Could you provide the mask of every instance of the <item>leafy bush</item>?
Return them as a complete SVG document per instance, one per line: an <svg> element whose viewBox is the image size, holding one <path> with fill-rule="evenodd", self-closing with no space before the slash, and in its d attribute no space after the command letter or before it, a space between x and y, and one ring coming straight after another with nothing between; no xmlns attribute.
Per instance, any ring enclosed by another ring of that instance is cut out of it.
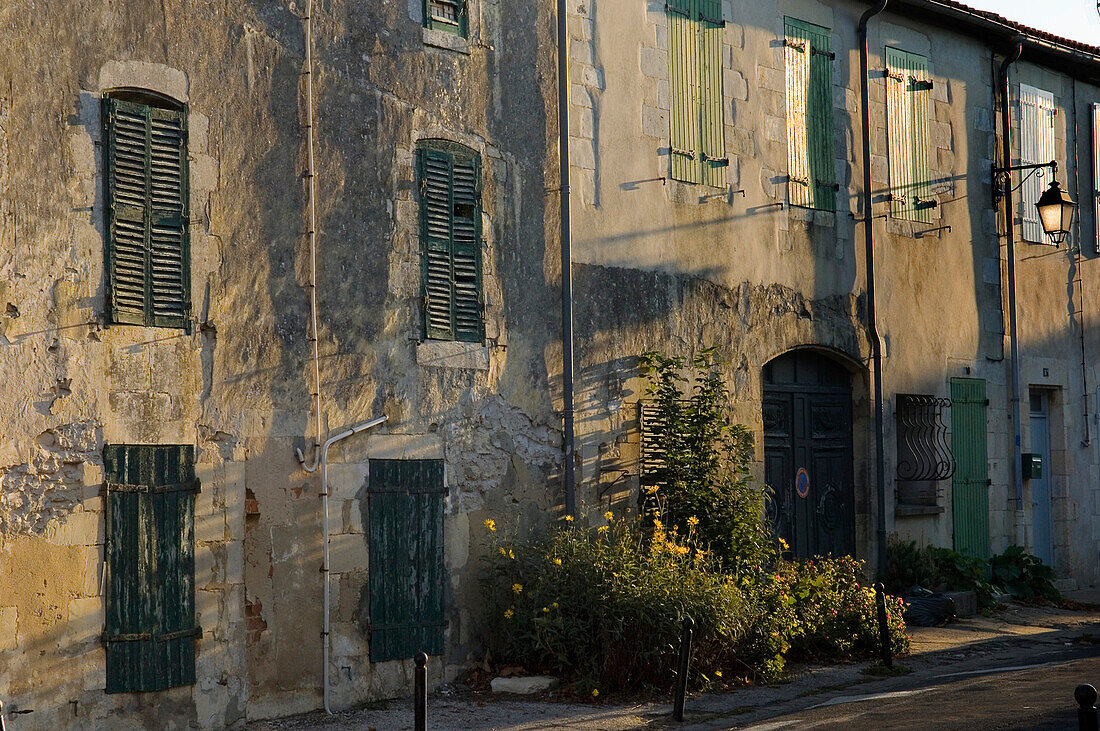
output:
<svg viewBox="0 0 1100 731"><path fill-rule="evenodd" d="M777 558L774 543L765 515L767 488L754 485L748 472L754 455L751 429L731 422L725 412L731 398L719 372L714 347L700 351L688 365L683 359L649 351L641 357L642 373L650 379L646 394L653 399L656 423L660 425L663 449L663 464L656 479L661 485L650 487L643 499L656 506L667 524L682 536L686 535L688 518L697 518L699 524L692 529L699 542L709 547L722 565L738 576L762 572ZM681 375L687 365L690 377Z"/></svg>
<svg viewBox="0 0 1100 731"><path fill-rule="evenodd" d="M621 520L591 531L569 525L527 542L498 539L484 575L489 607L486 625L489 648L497 662L576 679L583 687L602 692L640 686L666 686L671 681L684 617L691 616L696 623L693 667L704 676L721 677L723 669L733 668L750 618L744 595L731 578L717 570L713 557L693 546L690 528L685 541L666 533L659 521L651 533L636 520Z"/></svg>
<svg viewBox="0 0 1100 731"><path fill-rule="evenodd" d="M994 582L1000 585L1015 598L1027 600L1038 598L1057 603L1063 601L1060 593L1053 584L1056 576L1052 568L1044 564L1038 557L1028 553L1021 546L1010 546L1004 553L989 559Z"/></svg>
<svg viewBox="0 0 1100 731"><path fill-rule="evenodd" d="M880 649L875 591L863 582L863 562L849 557L832 559L816 559L803 562L782 562L778 575L793 608L795 619L791 640L791 650L794 655L806 658L842 658L875 655ZM902 601L899 597L886 595L887 620L892 649L895 655L907 654L911 643L905 632Z"/></svg>

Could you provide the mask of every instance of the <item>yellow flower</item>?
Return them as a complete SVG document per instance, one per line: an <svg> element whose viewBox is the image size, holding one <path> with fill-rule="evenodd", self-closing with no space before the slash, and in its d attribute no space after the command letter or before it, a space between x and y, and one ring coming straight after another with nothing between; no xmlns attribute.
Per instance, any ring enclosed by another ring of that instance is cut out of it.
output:
<svg viewBox="0 0 1100 731"><path fill-rule="evenodd" d="M508 551L503 547L499 547L499 551L502 556L507 557L508 555Z"/></svg>
<svg viewBox="0 0 1100 731"><path fill-rule="evenodd" d="M523 586L518 583L513 583L512 588L513 592L518 595L523 591Z"/></svg>
<svg viewBox="0 0 1100 731"><path fill-rule="evenodd" d="M654 518L653 524L654 528L658 530L662 529L663 525L661 521L658 518Z"/></svg>
<svg viewBox="0 0 1100 731"><path fill-rule="evenodd" d="M563 519L567 522L573 522L575 518L571 515L565 515Z"/></svg>
<svg viewBox="0 0 1100 731"><path fill-rule="evenodd" d="M646 493L651 495L656 493L658 491L659 487L655 485L651 486L647 486L646 489L645 487Z"/></svg>
<svg viewBox="0 0 1100 731"><path fill-rule="evenodd" d="M559 608L559 604L557 602L553 602L551 606L556 609L557 608Z"/></svg>
<svg viewBox="0 0 1100 731"><path fill-rule="evenodd" d="M784 539L780 537L778 540L780 546L783 550L787 550L789 549L789 545L788 544Z"/></svg>
<svg viewBox="0 0 1100 731"><path fill-rule="evenodd" d="M699 520L695 516L691 516L687 518L687 524L691 527L698 526Z"/></svg>
<svg viewBox="0 0 1100 731"><path fill-rule="evenodd" d="M549 608L545 606L542 609L543 613L549 613Z"/></svg>
<svg viewBox="0 0 1100 731"><path fill-rule="evenodd" d="M598 529L598 533L603 533L608 531L609 530L609 526L603 525L605 526L600 526Z"/></svg>
<svg viewBox="0 0 1100 731"><path fill-rule="evenodd" d="M599 693L598 689L593 688L592 692L591 694L593 698L598 697Z"/></svg>
<svg viewBox="0 0 1100 731"><path fill-rule="evenodd" d="M677 552L681 555L685 555L689 552L689 548L685 546L678 546L677 548Z"/></svg>
<svg viewBox="0 0 1100 731"><path fill-rule="evenodd" d="M496 527L494 519L489 518L484 521L485 527L490 531L496 531Z"/></svg>
<svg viewBox="0 0 1100 731"><path fill-rule="evenodd" d="M562 561L560 558L556 558L552 561L555 565L560 566L562 565Z"/></svg>
<svg viewBox="0 0 1100 731"><path fill-rule="evenodd" d="M609 522L613 520L614 516L612 512L610 510L604 513L604 515L605 519L609 521Z"/></svg>
<svg viewBox="0 0 1100 731"><path fill-rule="evenodd" d="M720 670L716 670L715 673L716 676L720 678L722 677L722 671Z"/></svg>
<svg viewBox="0 0 1100 731"><path fill-rule="evenodd" d="M504 612L504 617L507 619L511 619L514 615L514 611L510 608Z"/></svg>
<svg viewBox="0 0 1100 731"><path fill-rule="evenodd" d="M511 559L515 559L515 555L514 553L510 548L508 551L508 557Z"/></svg>

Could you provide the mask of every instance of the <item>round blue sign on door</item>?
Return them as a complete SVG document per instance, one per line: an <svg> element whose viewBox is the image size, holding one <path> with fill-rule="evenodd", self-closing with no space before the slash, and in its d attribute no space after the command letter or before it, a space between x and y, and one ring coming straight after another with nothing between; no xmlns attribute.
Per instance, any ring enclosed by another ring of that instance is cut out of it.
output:
<svg viewBox="0 0 1100 731"><path fill-rule="evenodd" d="M810 487L810 481L808 473L805 468L799 468L796 474L795 484L796 492L800 498L806 498L808 495Z"/></svg>

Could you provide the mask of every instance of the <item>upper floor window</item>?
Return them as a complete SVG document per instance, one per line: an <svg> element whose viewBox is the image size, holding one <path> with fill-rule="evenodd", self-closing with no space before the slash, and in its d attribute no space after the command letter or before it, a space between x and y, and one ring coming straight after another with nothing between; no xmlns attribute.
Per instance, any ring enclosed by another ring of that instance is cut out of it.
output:
<svg viewBox="0 0 1100 731"><path fill-rule="evenodd" d="M468 30L468 12L466 0L425 0L425 27L432 29L450 32L465 37Z"/></svg>
<svg viewBox="0 0 1100 731"><path fill-rule="evenodd" d="M188 221L187 107L154 94L134 91L111 92L104 100L106 201L107 220L106 255L108 318L111 323L181 328L190 333L190 279Z"/></svg>
<svg viewBox="0 0 1100 731"><path fill-rule="evenodd" d="M417 158L424 313L424 334L427 339L480 342L485 338L482 311L481 225L481 179L480 156L474 151L452 142L440 140L425 140L418 145Z"/></svg>
<svg viewBox="0 0 1100 731"><path fill-rule="evenodd" d="M1020 164L1035 164L1048 163L1055 159L1054 132L1056 112L1053 93L1024 84L1020 84ZM1049 180L1032 171L1031 175L1024 173L1024 179L1020 188L1019 214L1021 219L1023 240L1034 243L1050 243L1043 230L1036 206Z"/></svg>
<svg viewBox="0 0 1100 731"><path fill-rule="evenodd" d="M832 70L834 55L830 50L830 31L826 28L786 17L785 29L788 160L788 196L790 204L835 211L837 193L832 112Z"/></svg>
<svg viewBox="0 0 1100 731"><path fill-rule="evenodd" d="M928 116L929 97L932 86L926 57L887 46L886 51L887 121L891 211L892 217L930 224L935 203L931 194L929 159Z"/></svg>
<svg viewBox="0 0 1100 731"><path fill-rule="evenodd" d="M671 0L667 3L670 104L671 177L676 180L719 187L726 186L726 169L730 163L725 151L722 79L723 18L721 0Z"/></svg>

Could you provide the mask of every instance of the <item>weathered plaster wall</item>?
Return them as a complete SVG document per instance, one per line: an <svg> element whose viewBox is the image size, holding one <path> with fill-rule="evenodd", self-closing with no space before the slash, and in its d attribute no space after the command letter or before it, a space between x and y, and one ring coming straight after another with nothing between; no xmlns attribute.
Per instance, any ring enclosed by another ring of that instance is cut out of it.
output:
<svg viewBox="0 0 1100 731"><path fill-rule="evenodd" d="M215 729L253 718L317 708L320 702L321 521L318 479L300 470L293 452L313 430L309 376L305 157L301 74L304 51L299 2L191 3L132 1L118 4L56 2L35 10L0 9L0 280L0 367L11 395L0 408L5 441L0 448L0 695L26 728L91 727L105 722L138 728L163 721ZM557 496L550 484L560 468L560 428L549 385L555 354L556 253L543 250L556 205L548 194L546 102L553 92L549 10L507 0L475 0L468 41L421 29L420 3L319 2L314 5L322 426L327 432L385 413L388 423L332 450L333 699L335 707L408 692L411 666L366 663L365 588L370 555L364 529L370 457L443 458L447 474L446 561L451 574L447 655L431 669L436 681L450 677L478 644L476 571L485 515L517 514L526 522L543 520ZM200 639L197 685L151 696L104 695L101 452L106 443L195 443L202 490L196 502L196 578ZM157 90L189 104L193 332L105 325L100 94L119 85ZM460 141L483 155L486 344L419 343L421 311L414 145L428 136Z"/></svg>

